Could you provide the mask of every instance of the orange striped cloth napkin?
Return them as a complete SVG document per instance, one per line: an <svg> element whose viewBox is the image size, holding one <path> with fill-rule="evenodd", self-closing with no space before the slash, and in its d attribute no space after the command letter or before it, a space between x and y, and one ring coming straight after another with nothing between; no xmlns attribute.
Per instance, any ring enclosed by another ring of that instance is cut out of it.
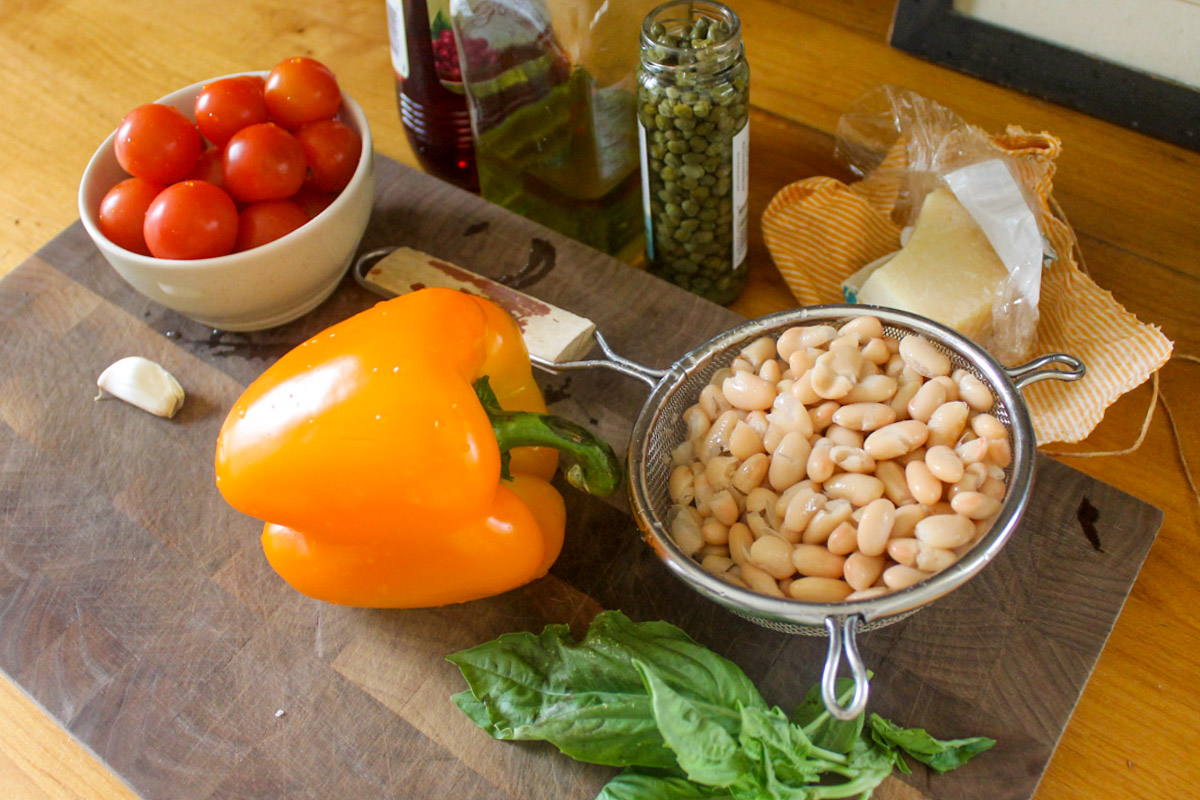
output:
<svg viewBox="0 0 1200 800"><path fill-rule="evenodd" d="M1036 344L1033 353L1065 352L1081 358L1087 367L1086 377L1074 384L1047 380L1024 389L1038 442L1076 442L1088 437L1115 399L1149 379L1170 357L1173 345L1156 326L1142 323L1080 269L1075 256L1077 243L1071 227L1050 209L1054 161L1060 151L1060 141L1047 133L1033 134L1011 125L1003 134L990 138L993 146L1012 160L1024 185L1031 188L1039 203L1036 212L1042 231L1059 256L1043 273ZM907 180L907 154L902 142L897 142L879 165L858 182L847 184L829 177L814 177L789 184L776 194L763 215L764 239L775 264L800 304L842 303L841 282L862 267L900 247L900 227L891 216Z"/></svg>

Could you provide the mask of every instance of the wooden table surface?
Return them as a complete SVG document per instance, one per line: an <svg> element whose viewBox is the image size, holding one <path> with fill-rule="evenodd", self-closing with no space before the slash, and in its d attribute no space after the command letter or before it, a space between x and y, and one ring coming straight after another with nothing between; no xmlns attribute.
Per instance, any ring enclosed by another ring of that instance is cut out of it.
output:
<svg viewBox="0 0 1200 800"><path fill-rule="evenodd" d="M989 131L1010 123L1057 134L1064 142L1054 193L1075 228L1092 277L1141 319L1161 326L1179 353L1200 354L1200 227L1195 187L1200 186L1200 155L907 56L886 45L892 0L738 0L752 72L751 285L733 309L751 317L795 304L769 260L756 221L774 193L792 180L818 174L848 177L832 157L832 132L842 111L867 89L882 82L907 86L939 101ZM276 0L199 4L168 0L30 2L11 1L0 16L0 100L6 119L0 130L0 227L0 276L10 271L76 218L77 179L95 148L128 109L207 76L266 67L291 55L312 55L329 65L367 113L379 152L416 165L397 119L382 0L295 3ZM1200 720L1200 579L1200 504L1191 496L1166 416L1159 407L1140 450L1120 457L1069 458L1067 463L1165 510L1165 522L1037 794L1037 798L1178 798L1194 796L1200 781L1200 760L1194 749ZM0 784L11 798L132 798L133 794L34 705L12 682L0 680ZM1164 367L1160 382L1194 469L1200 473L1200 400L1194 391L1200 366L1177 360ZM1135 441L1152 395L1147 384L1118 401L1081 450L1119 450Z"/></svg>

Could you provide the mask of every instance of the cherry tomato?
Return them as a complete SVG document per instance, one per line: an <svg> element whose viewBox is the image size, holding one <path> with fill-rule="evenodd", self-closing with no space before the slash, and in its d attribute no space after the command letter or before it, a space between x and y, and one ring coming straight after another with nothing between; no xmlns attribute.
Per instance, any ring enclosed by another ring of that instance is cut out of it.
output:
<svg viewBox="0 0 1200 800"><path fill-rule="evenodd" d="M247 205L240 213L238 230L234 250L239 251L247 250L280 238L305 224L309 218L304 209L293 200L270 200Z"/></svg>
<svg viewBox="0 0 1200 800"><path fill-rule="evenodd" d="M147 256L151 255L145 240L143 230L146 213L152 201L163 190L163 186L141 178L135 177L122 181L110 189L100 203L98 221L100 230L109 241L125 249Z"/></svg>
<svg viewBox="0 0 1200 800"><path fill-rule="evenodd" d="M303 149L309 172L306 181L316 190L326 192L339 192L348 184L356 169L361 152L362 144L358 135L346 125L336 120L321 120L303 124L296 130L295 135Z"/></svg>
<svg viewBox="0 0 1200 800"><path fill-rule="evenodd" d="M287 198L295 193L303 183L306 173L306 166L303 148L290 133L274 123L262 123L239 130L226 145L223 158L224 187L237 201L246 202Z"/></svg>
<svg viewBox="0 0 1200 800"><path fill-rule="evenodd" d="M115 136L115 154L122 168L134 176L165 185L181 180L190 173L202 149L201 136L194 123L175 108L159 104L147 104L135 108L122 121Z"/></svg>
<svg viewBox="0 0 1200 800"><path fill-rule="evenodd" d="M250 125L267 122L268 116L261 79L253 80L253 76L220 79L204 86L195 101L195 120L200 132L214 145L222 148L237 131Z"/></svg>
<svg viewBox="0 0 1200 800"><path fill-rule="evenodd" d="M195 259L222 256L231 252L237 236L238 212L233 200L222 189L204 181L185 180L167 187L154 198L145 216L144 231L145 239L152 255L158 258L173 259Z"/></svg>
<svg viewBox="0 0 1200 800"><path fill-rule="evenodd" d="M266 79L264 95L268 111L272 119L283 127L294 130L304 123L333 117L341 105L341 93L334 74L321 63L313 59L300 57L283 60L271 70Z"/></svg>
<svg viewBox="0 0 1200 800"><path fill-rule="evenodd" d="M218 186L223 186L223 151L215 146L210 146L201 153L192 171L187 177L192 180L202 180Z"/></svg>
<svg viewBox="0 0 1200 800"><path fill-rule="evenodd" d="M290 200L298 204L305 212L310 220L315 217L326 209L336 198L337 194L318 191L306 183Z"/></svg>

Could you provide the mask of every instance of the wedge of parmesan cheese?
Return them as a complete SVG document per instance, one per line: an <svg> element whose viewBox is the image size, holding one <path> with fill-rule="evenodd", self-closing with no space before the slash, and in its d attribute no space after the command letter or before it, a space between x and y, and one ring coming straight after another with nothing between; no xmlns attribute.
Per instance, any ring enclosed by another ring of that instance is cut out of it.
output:
<svg viewBox="0 0 1200 800"><path fill-rule="evenodd" d="M857 302L905 310L933 319L972 339L985 339L991 331L993 301L1008 273L981 228L947 188L940 188L926 196L910 239L893 258L869 276L858 292Z"/></svg>

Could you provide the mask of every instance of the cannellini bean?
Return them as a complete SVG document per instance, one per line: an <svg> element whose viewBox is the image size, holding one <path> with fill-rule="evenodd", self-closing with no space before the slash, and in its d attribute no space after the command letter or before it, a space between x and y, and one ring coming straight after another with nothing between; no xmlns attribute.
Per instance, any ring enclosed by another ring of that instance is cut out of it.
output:
<svg viewBox="0 0 1200 800"><path fill-rule="evenodd" d="M825 506L828 500L825 495L807 488L802 488L789 498L784 515L782 527L788 530L799 532L803 532L815 514Z"/></svg>
<svg viewBox="0 0 1200 800"><path fill-rule="evenodd" d="M938 376L931 379L932 382L938 383L945 389L946 395L946 402L955 402L960 399L958 390L958 386L956 382L948 376Z"/></svg>
<svg viewBox="0 0 1200 800"><path fill-rule="evenodd" d="M962 434L967 425L970 412L969 406L964 401L953 401L942 404L933 414L927 423L929 431L928 446L953 446Z"/></svg>
<svg viewBox="0 0 1200 800"><path fill-rule="evenodd" d="M934 381L930 381L922 383L909 401L907 407L910 418L927 423L932 415L940 406L946 402L946 392L943 385Z"/></svg>
<svg viewBox="0 0 1200 800"><path fill-rule="evenodd" d="M922 546L918 551L916 558L916 568L926 572L935 573L940 572L951 566L959 559L953 550L927 546Z"/></svg>
<svg viewBox="0 0 1200 800"><path fill-rule="evenodd" d="M947 488L946 495L952 504L956 495L966 492L976 493L985 478L981 478L976 471L969 469L970 465L965 470L962 478Z"/></svg>
<svg viewBox="0 0 1200 800"><path fill-rule="evenodd" d="M759 452L753 455L743 461L730 479L731 485L743 494L748 494L754 489L759 487L766 476L769 468L769 457L764 453Z"/></svg>
<svg viewBox="0 0 1200 800"><path fill-rule="evenodd" d="M761 538L766 535L776 535L777 531L771 527L763 514L755 512L750 512L745 515L745 521L755 539Z"/></svg>
<svg viewBox="0 0 1200 800"><path fill-rule="evenodd" d="M972 540L976 531L973 521L957 513L931 515L917 522L914 533L917 539L930 546L948 549L960 546Z"/></svg>
<svg viewBox="0 0 1200 800"><path fill-rule="evenodd" d="M935 445L926 449L925 462L933 476L943 483L955 483L963 478L964 470L964 465L955 452L950 447L943 445Z"/></svg>
<svg viewBox="0 0 1200 800"><path fill-rule="evenodd" d="M867 315L854 318L843 325L838 331L838 336L846 336L851 335L855 336L859 344L875 339L881 339L883 335L883 327L879 319L872 316Z"/></svg>
<svg viewBox="0 0 1200 800"><path fill-rule="evenodd" d="M1003 500L1006 494L1006 487L1004 482L992 477L988 477L979 487L979 492L996 500Z"/></svg>
<svg viewBox="0 0 1200 800"><path fill-rule="evenodd" d="M964 491L956 494L951 500L951 507L955 512L973 520L979 520L986 519L995 515L1000 511L1002 504L1000 500L980 492L970 491Z"/></svg>
<svg viewBox="0 0 1200 800"><path fill-rule="evenodd" d="M741 578L749 588L759 593L777 597L785 597L775 579L767 572L748 561L741 565Z"/></svg>
<svg viewBox="0 0 1200 800"><path fill-rule="evenodd" d="M798 432L809 437L814 432L811 416L805 405L791 390L777 394L774 400L771 411L766 415L768 421L786 432Z"/></svg>
<svg viewBox="0 0 1200 800"><path fill-rule="evenodd" d="M733 408L744 410L766 409L771 408L776 394L775 385L750 372L738 371L728 378L722 383L722 392L729 403Z"/></svg>
<svg viewBox="0 0 1200 800"><path fill-rule="evenodd" d="M729 557L729 551L727 545L715 545L706 543L692 558L700 560L711 555L725 557Z"/></svg>
<svg viewBox="0 0 1200 800"><path fill-rule="evenodd" d="M883 482L871 475L860 474L851 472L847 472L834 475L823 483L824 493L834 500L841 499L849 501L854 507L861 507L882 497L884 490Z"/></svg>
<svg viewBox="0 0 1200 800"><path fill-rule="evenodd" d="M706 544L713 545L721 545L728 549L729 526L719 521L715 518L705 519L701 527L701 533Z"/></svg>
<svg viewBox="0 0 1200 800"><path fill-rule="evenodd" d="M836 499L830 501L815 514L803 532L802 542L813 544L820 544L825 542L837 526L850 519L853 509L852 505L846 500Z"/></svg>
<svg viewBox="0 0 1200 800"><path fill-rule="evenodd" d="M836 401L828 401L821 403L814 408L810 410L810 416L813 426L814 432L824 432L832 423L833 416L841 405Z"/></svg>
<svg viewBox="0 0 1200 800"><path fill-rule="evenodd" d="M857 529L849 520L841 523L834 528L825 543L829 551L837 555L846 556L858 550Z"/></svg>
<svg viewBox="0 0 1200 800"><path fill-rule="evenodd" d="M763 364L775 358L777 354L776 343L770 336L763 336L746 345L739 354L748 360L755 369Z"/></svg>
<svg viewBox="0 0 1200 800"><path fill-rule="evenodd" d="M745 508L747 512L753 512L764 513L767 509L775 506L779 499L779 495L765 487L758 487L749 492L745 499Z"/></svg>
<svg viewBox="0 0 1200 800"><path fill-rule="evenodd" d="M695 455L695 448L691 440L686 440L674 448L671 455L671 461L672 467L684 466L690 464L696 460Z"/></svg>
<svg viewBox="0 0 1200 800"><path fill-rule="evenodd" d="M727 557L714 555L710 555L703 558L700 563L702 568L711 573L717 575L725 575L733 565L732 559Z"/></svg>
<svg viewBox="0 0 1200 800"><path fill-rule="evenodd" d="M863 435L859 432L834 423L827 428L824 435L835 447L839 445L860 448L864 441Z"/></svg>
<svg viewBox="0 0 1200 800"><path fill-rule="evenodd" d="M919 521L929 516L930 512L927 507L917 504L896 507L891 538L903 538L912 536L916 525Z"/></svg>
<svg viewBox="0 0 1200 800"><path fill-rule="evenodd" d="M922 544L917 538L894 538L887 542L886 551L889 557L896 562L911 567L916 567L917 559Z"/></svg>
<svg viewBox="0 0 1200 800"><path fill-rule="evenodd" d="M908 488L907 481L903 468L894 461L875 461L874 475L883 482L885 495L895 506L901 506L915 502Z"/></svg>
<svg viewBox="0 0 1200 800"><path fill-rule="evenodd" d="M769 484L777 491L782 491L806 477L808 460L812 449L806 436L798 432L786 434L776 449L771 455L767 479Z"/></svg>
<svg viewBox="0 0 1200 800"><path fill-rule="evenodd" d="M692 439L697 439L704 436L711 425L711 420L708 415L699 404L695 404L687 409L683 414L683 418L688 429L687 438Z"/></svg>
<svg viewBox="0 0 1200 800"><path fill-rule="evenodd" d="M742 356L738 356L730 363L730 368L734 373L741 372L746 372L753 373L756 371L754 366L749 360Z"/></svg>
<svg viewBox="0 0 1200 800"><path fill-rule="evenodd" d="M896 421L896 412L888 405L877 402L857 402L843 405L833 414L833 422L840 426L857 431L873 431Z"/></svg>
<svg viewBox="0 0 1200 800"><path fill-rule="evenodd" d="M833 474L835 467L831 454L833 444L827 439L822 438L812 447L806 463L807 477L818 482L822 482L826 480Z"/></svg>
<svg viewBox="0 0 1200 800"><path fill-rule="evenodd" d="M861 351L864 359L868 362L881 367L885 365L891 357L891 353L888 348L882 337L873 337L862 346Z"/></svg>
<svg viewBox="0 0 1200 800"><path fill-rule="evenodd" d="M709 507L713 517L722 524L730 525L737 521L740 512L736 501L728 490L721 490L714 495L709 502Z"/></svg>
<svg viewBox="0 0 1200 800"><path fill-rule="evenodd" d="M972 374L964 371L956 381L960 398L969 404L972 410L979 412L988 412L994 404L994 397L989 389L979 378Z"/></svg>
<svg viewBox="0 0 1200 800"><path fill-rule="evenodd" d="M720 386L709 384L701 392L698 400L698 404L708 417L713 420L732 407L722 393Z"/></svg>
<svg viewBox="0 0 1200 800"><path fill-rule="evenodd" d="M672 470L668 482L668 493L673 503L681 505L690 505L694 500L694 476L690 467L681 465Z"/></svg>
<svg viewBox="0 0 1200 800"><path fill-rule="evenodd" d="M747 412L743 421L756 433L760 436L764 436L770 426L770 421L766 412L762 410L755 410Z"/></svg>
<svg viewBox="0 0 1200 800"><path fill-rule="evenodd" d="M686 555L690 556L697 552L704 544L701 532L701 518L696 509L689 506L676 505L671 507L668 516L668 526L673 541Z"/></svg>
<svg viewBox="0 0 1200 800"><path fill-rule="evenodd" d="M790 577L796 573L796 568L792 560L792 545L776 536L765 536L756 540L750 549L750 555L751 563L760 568L777 580Z"/></svg>
<svg viewBox="0 0 1200 800"><path fill-rule="evenodd" d="M858 524L857 539L860 552L869 556L878 556L884 553L894 526L896 511L895 506L887 498L879 498L866 505Z"/></svg>
<svg viewBox="0 0 1200 800"><path fill-rule="evenodd" d="M728 536L728 545L731 557L735 563L740 565L748 561L750 548L755 540L753 534L746 524L739 522L729 527Z"/></svg>
<svg viewBox="0 0 1200 800"><path fill-rule="evenodd" d="M917 334L909 334L901 339L899 352L907 365L926 378L931 378L944 375L948 376L951 370L950 359L927 339Z"/></svg>
<svg viewBox="0 0 1200 800"><path fill-rule="evenodd" d="M843 574L843 569L846 559L830 552L827 548L819 544L808 544L800 543L791 549L790 557L796 571L804 576L809 577L842 578Z"/></svg>
<svg viewBox="0 0 1200 800"><path fill-rule="evenodd" d="M897 415L897 420L906 420L912 417L908 409L908 405L924 384L917 382L909 382L907 383L898 383L896 391L889 403L889 405Z"/></svg>
<svg viewBox="0 0 1200 800"><path fill-rule="evenodd" d="M777 449L782 440L789 432L775 425L769 425L767 430L763 435L762 441L765 451L770 453Z"/></svg>
<svg viewBox="0 0 1200 800"><path fill-rule="evenodd" d="M993 438L988 440L988 458L997 466L1003 469L1008 467L1012 461L1012 451L1010 441L1006 438Z"/></svg>
<svg viewBox="0 0 1200 800"><path fill-rule="evenodd" d="M776 345L779 355L786 360L796 349L806 349L812 347L822 347L837 336L837 330L831 326L823 325L819 326L800 326L788 329L781 334Z"/></svg>
<svg viewBox="0 0 1200 800"><path fill-rule="evenodd" d="M913 461L924 461L926 449L923 445L898 456L893 460L900 466L905 467Z"/></svg>
<svg viewBox="0 0 1200 800"><path fill-rule="evenodd" d="M720 491L726 489L730 484L732 477L740 463L739 459L731 456L716 456L705 463L704 476L714 491Z"/></svg>
<svg viewBox="0 0 1200 800"><path fill-rule="evenodd" d="M728 448L731 456L740 461L746 459L755 454L765 452L762 436L745 421L739 420L734 427L730 435Z"/></svg>
<svg viewBox="0 0 1200 800"><path fill-rule="evenodd" d="M793 395L805 405L812 405L821 402L823 399L815 391L812 386L812 378L815 367L800 373L793 372L794 377L792 385L789 387L788 392Z"/></svg>
<svg viewBox="0 0 1200 800"><path fill-rule="evenodd" d="M931 576L931 574L918 569L901 564L896 564L884 570L882 578L886 586L891 589L897 591L907 588Z"/></svg>
<svg viewBox="0 0 1200 800"><path fill-rule="evenodd" d="M844 581L836 579L816 577L804 577L792 581L789 587L788 593L793 599L804 602L817 603L832 603L844 601L854 590Z"/></svg>
<svg viewBox="0 0 1200 800"><path fill-rule="evenodd" d="M853 387L857 381L858 372L862 360L861 353L856 349L840 347L821 356L810 372L812 390L821 398L834 400L844 397Z"/></svg>
<svg viewBox="0 0 1200 800"><path fill-rule="evenodd" d="M830 449L830 455L836 466L847 472L862 473L867 474L875 472L877 468L877 462L860 447L837 445Z"/></svg>
<svg viewBox="0 0 1200 800"><path fill-rule="evenodd" d="M895 378L880 374L866 376L860 379L847 395L842 398L842 402L847 403L867 402L872 403L888 403L895 395L898 388L898 383Z"/></svg>
<svg viewBox="0 0 1200 800"><path fill-rule="evenodd" d="M843 566L844 579L856 591L864 590L872 586L880 577L887 563L881 555L871 556L858 551L847 557Z"/></svg>
<svg viewBox="0 0 1200 800"><path fill-rule="evenodd" d="M845 598L845 602L852 602L875 599L891 592L892 590L885 586L873 586L863 590L853 592Z"/></svg>
<svg viewBox="0 0 1200 800"><path fill-rule="evenodd" d="M955 451L964 465L980 462L988 456L989 444L989 440L984 438L976 438L971 440L961 442L955 447Z"/></svg>
<svg viewBox="0 0 1200 800"><path fill-rule="evenodd" d="M778 385L782 379L783 369L778 361L774 359L770 359L762 364L757 371L758 376L769 383Z"/></svg>
<svg viewBox="0 0 1200 800"><path fill-rule="evenodd" d="M716 419L706 435L700 451L701 460L706 461L718 455L727 450L730 436L735 426L741 419L738 411L732 409L722 413Z"/></svg>
<svg viewBox="0 0 1200 800"><path fill-rule="evenodd" d="M971 420L971 429L980 437L986 439L998 439L1007 438L1007 432L1002 423L994 416L988 413L981 413L974 416Z"/></svg>
<svg viewBox="0 0 1200 800"><path fill-rule="evenodd" d="M925 443L930 432L925 424L916 420L905 420L887 425L873 432L867 437L863 446L865 450L878 460L893 458L910 452Z"/></svg>

